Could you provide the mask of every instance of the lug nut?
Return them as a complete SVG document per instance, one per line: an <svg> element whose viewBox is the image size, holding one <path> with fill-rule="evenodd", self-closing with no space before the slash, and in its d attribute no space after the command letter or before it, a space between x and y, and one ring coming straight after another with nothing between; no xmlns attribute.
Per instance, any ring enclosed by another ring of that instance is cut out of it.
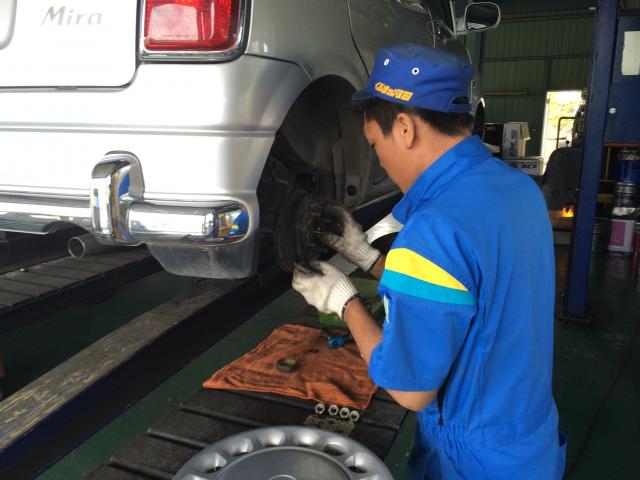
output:
<svg viewBox="0 0 640 480"><path fill-rule="evenodd" d="M349 414L349 420L353 422L357 422L358 421L360 417L360 413L356 410L352 410Z"/></svg>
<svg viewBox="0 0 640 480"><path fill-rule="evenodd" d="M339 412L339 408L337 405L333 404L331 404L328 408L328 412L330 416L337 416Z"/></svg>
<svg viewBox="0 0 640 480"><path fill-rule="evenodd" d="M323 403L317 403L315 406L315 412L317 415L321 415L325 412L326 408L325 404Z"/></svg>
<svg viewBox="0 0 640 480"><path fill-rule="evenodd" d="M348 419L350 415L350 410L346 407L344 407L340 409L339 414L340 418L344 419Z"/></svg>

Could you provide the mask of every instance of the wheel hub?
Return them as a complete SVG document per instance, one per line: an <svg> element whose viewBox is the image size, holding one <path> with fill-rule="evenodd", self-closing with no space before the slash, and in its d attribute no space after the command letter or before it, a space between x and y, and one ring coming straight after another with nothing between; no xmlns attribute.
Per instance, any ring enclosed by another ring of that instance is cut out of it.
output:
<svg viewBox="0 0 640 480"><path fill-rule="evenodd" d="M315 197L300 189L296 189L286 194L281 204L274 234L275 247L277 260L282 268L287 271L293 271L296 263L301 263L305 264L312 260L316 260L330 251L320 240L320 234L329 228L330 220L322 216L322 208L327 202Z"/></svg>

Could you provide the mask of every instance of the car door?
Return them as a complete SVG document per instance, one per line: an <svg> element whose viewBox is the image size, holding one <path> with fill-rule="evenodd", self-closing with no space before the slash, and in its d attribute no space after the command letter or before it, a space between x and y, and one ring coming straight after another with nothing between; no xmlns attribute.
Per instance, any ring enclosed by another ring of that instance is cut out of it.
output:
<svg viewBox="0 0 640 480"><path fill-rule="evenodd" d="M430 30L435 39L436 47L457 55L472 63L472 59L465 45L460 36L455 39L453 38L454 22L451 9L451 2L453 5L454 13L456 18L463 18L467 4L471 2L467 0L459 0L452 2L448 0L422 0L423 6L428 9L431 16ZM474 65L474 76L471 85L469 96L472 102L474 114L476 108L481 101L480 76L478 70L478 65Z"/></svg>
<svg viewBox="0 0 640 480"><path fill-rule="evenodd" d="M429 12L421 6L419 0L348 0L349 9L353 39L369 73L371 72L376 56L380 49L400 43L412 42L433 46L435 39L429 32ZM372 200L392 191L396 188L387 176L373 150L371 158L367 189L364 200Z"/></svg>
<svg viewBox="0 0 640 480"><path fill-rule="evenodd" d="M371 72L377 52L382 48L405 42L418 43L433 46L435 41L428 28L429 15L427 10L421 6L421 2L417 0L348 0L353 39L368 71Z"/></svg>
<svg viewBox="0 0 640 480"><path fill-rule="evenodd" d="M429 11L430 18L429 27L429 32L435 39L434 46L438 48L460 56L469 61L468 54L463 41L459 38L453 39L454 21L449 0L422 0L423 7ZM464 15L465 0L460 0L452 2L457 16L460 9Z"/></svg>

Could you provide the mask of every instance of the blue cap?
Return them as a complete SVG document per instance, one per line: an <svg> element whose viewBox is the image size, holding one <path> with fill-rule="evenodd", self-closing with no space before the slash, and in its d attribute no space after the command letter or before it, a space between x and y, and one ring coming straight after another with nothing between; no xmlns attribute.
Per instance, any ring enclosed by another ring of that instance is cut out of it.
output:
<svg viewBox="0 0 640 480"><path fill-rule="evenodd" d="M452 103L457 99L470 96L469 90L474 68L460 57L438 49L415 44L403 44L386 49L382 49L378 55L366 88L354 94L353 100L357 102L377 98L410 106L449 113L463 113L472 111L471 103Z"/></svg>

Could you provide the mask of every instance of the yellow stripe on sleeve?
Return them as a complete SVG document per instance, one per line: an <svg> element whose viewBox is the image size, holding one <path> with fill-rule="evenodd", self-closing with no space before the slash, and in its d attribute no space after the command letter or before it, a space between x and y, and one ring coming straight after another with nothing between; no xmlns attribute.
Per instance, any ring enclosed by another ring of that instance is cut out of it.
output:
<svg viewBox="0 0 640 480"><path fill-rule="evenodd" d="M397 248L390 251L386 258L385 269L406 275L433 284L457 290L468 291L457 279L440 267L427 259L409 249L403 248Z"/></svg>

